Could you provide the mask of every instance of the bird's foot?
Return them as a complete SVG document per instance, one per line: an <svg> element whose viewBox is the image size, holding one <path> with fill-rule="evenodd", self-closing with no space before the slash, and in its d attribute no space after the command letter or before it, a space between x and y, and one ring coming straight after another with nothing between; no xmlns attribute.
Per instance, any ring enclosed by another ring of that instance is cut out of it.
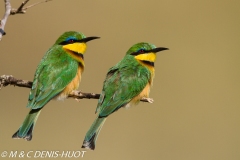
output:
<svg viewBox="0 0 240 160"><path fill-rule="evenodd" d="M153 103L155 101L151 98L145 98L145 97L141 99L141 101L151 103Z"/></svg>
<svg viewBox="0 0 240 160"><path fill-rule="evenodd" d="M80 102L80 99L79 98L75 98L76 101L79 102Z"/></svg>

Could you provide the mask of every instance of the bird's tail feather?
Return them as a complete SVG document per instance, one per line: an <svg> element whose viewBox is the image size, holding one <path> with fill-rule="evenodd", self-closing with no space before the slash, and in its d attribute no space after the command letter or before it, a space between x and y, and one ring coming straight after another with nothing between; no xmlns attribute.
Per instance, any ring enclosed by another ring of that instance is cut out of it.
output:
<svg viewBox="0 0 240 160"><path fill-rule="evenodd" d="M32 109L29 113L25 119L23 123L19 129L12 137L12 138L17 139L22 138L28 140L26 141L30 141L32 138L32 134L34 127L34 126L41 111L41 107L40 109Z"/></svg>
<svg viewBox="0 0 240 160"><path fill-rule="evenodd" d="M95 146L98 135L103 125L106 120L106 117L98 118L100 117L96 118L94 122L88 131L86 135L83 143L82 148L85 148L93 150L95 149Z"/></svg>

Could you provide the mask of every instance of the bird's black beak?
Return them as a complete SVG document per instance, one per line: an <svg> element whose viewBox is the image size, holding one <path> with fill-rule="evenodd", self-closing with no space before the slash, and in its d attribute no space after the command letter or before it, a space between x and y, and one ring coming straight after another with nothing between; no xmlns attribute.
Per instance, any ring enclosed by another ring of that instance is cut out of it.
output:
<svg viewBox="0 0 240 160"><path fill-rule="evenodd" d="M168 48L162 47L157 47L159 48L155 48L151 50L148 50L148 52L152 52L156 53L164 50L170 50Z"/></svg>
<svg viewBox="0 0 240 160"><path fill-rule="evenodd" d="M85 43L92 40L101 38L99 37L88 37L84 38L79 41L84 42L85 42Z"/></svg>

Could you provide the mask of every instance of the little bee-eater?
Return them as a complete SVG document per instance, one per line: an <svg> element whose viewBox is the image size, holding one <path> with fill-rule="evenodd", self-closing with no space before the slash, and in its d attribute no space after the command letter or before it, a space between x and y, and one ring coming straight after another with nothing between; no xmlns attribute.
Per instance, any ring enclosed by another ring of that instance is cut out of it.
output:
<svg viewBox="0 0 240 160"><path fill-rule="evenodd" d="M127 52L125 56L121 61L111 68L109 70L106 76L103 86L102 92L98 101L96 112L99 112L97 117L88 131L85 137L82 147L83 148L94 150L97 138L100 131L105 121L108 116L122 107L129 106L133 104L137 104L140 100L140 99L144 97L149 98L150 86L152 85L154 76L154 63L156 59L156 53L165 50L169 49L161 47L157 48L153 45L148 43L139 43L132 46Z"/></svg>
<svg viewBox="0 0 240 160"><path fill-rule="evenodd" d="M87 47L86 42L99 38L100 37L85 37L82 33L73 31L69 31L64 33L60 36L52 47L47 51L45 55L42 59L36 70L31 90L29 95L27 107L31 109L29 113L26 117L23 123L20 127L18 131L11 138L23 138L29 141L32 139L32 133L38 117L40 113L42 108L52 99L62 100L68 96L73 90L77 89L81 80L81 75L84 70L84 54Z"/></svg>

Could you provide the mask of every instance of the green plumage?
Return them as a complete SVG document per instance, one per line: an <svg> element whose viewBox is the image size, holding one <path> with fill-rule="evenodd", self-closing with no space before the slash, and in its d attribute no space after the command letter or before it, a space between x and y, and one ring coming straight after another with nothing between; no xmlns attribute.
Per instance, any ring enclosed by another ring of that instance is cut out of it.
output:
<svg viewBox="0 0 240 160"><path fill-rule="evenodd" d="M32 109L36 109L41 108L54 97L62 91L73 79L76 76L78 68L78 62L68 55L62 48L62 46L54 45L46 54L42 60L37 68L37 69L33 82L32 88L30 92L29 99L27 107L31 108Z"/></svg>
<svg viewBox="0 0 240 160"><path fill-rule="evenodd" d="M99 112L99 117L106 117L115 111L124 106L131 101L133 97L137 96L144 88L150 80L151 74L149 70L138 62L137 61L134 57L130 55L126 55L123 60L113 67L108 71L107 77L104 82L103 89L100 100L104 98L104 101L99 101L97 108L97 112Z"/></svg>
<svg viewBox="0 0 240 160"><path fill-rule="evenodd" d="M53 46L48 50L38 66L34 76L33 84L30 92L27 107L32 109L27 116L17 132L13 136L13 138L23 138L27 140L32 140L32 133L33 129L41 110L51 99L56 98L75 77L77 75L78 67L80 63L69 55L63 48L64 45L71 44L77 41L82 40L86 38L83 34L78 32L71 31L67 32L60 36ZM66 97L67 95L59 97L61 99ZM81 43L85 43L84 41Z"/></svg>
<svg viewBox="0 0 240 160"><path fill-rule="evenodd" d="M155 46L148 43L138 43L130 48L124 58L118 63L114 67L110 68L108 72L105 80L103 86L102 92L99 99L97 107L96 112L99 112L97 117L90 128L85 137L82 148L85 148L94 150L96 141L99 133L105 121L107 116L108 116L122 107L126 106L133 98L139 95L146 86L151 80L151 76L153 76L149 68L144 65L137 60L133 54L139 52L140 49L147 51L156 48Z"/></svg>

